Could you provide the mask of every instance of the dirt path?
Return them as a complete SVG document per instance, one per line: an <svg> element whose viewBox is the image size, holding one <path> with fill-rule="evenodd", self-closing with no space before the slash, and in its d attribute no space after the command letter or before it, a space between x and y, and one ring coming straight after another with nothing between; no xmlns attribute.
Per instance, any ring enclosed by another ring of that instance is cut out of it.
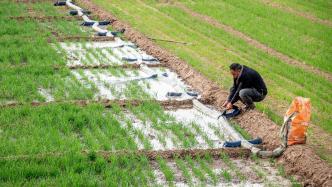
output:
<svg viewBox="0 0 332 187"><path fill-rule="evenodd" d="M281 53L274 49L269 47L266 45L235 29L230 26L221 23L213 18L209 17L210 16L203 15L193 11L187 7L182 4L176 2L175 6L182 9L185 12L190 15L208 23L229 33L235 36L240 38L245 41L250 45L263 51L281 60L282 61L287 63L291 65L294 65L303 69L306 71L316 74L317 74L332 82L332 75L329 73L322 71L321 70L310 65L305 64L305 63L292 58L282 53Z"/></svg>
<svg viewBox="0 0 332 187"><path fill-rule="evenodd" d="M200 73L196 71L184 61L154 43L141 33L131 28L131 26L119 20L110 13L95 5L89 0L79 0L78 3L83 7L87 8L102 19L108 19L114 21L112 25L115 30L125 29L124 36L135 43L146 52L158 58L161 62L166 64L171 69L175 71L190 85L202 94L202 101L211 104L220 109L228 93L220 88L219 86L205 77ZM309 146L297 145L289 148L279 160L285 166L287 174L296 174L301 173L302 177L300 180L306 185L321 186L326 186L332 183L332 167L327 162L320 159ZM262 137L265 143L266 148L272 149L278 146L279 144L278 132L280 127L275 124L265 115L255 110L246 113L237 119L237 122L252 135ZM313 167L311 163L315 163L318 167Z"/></svg>
<svg viewBox="0 0 332 187"><path fill-rule="evenodd" d="M261 0L261 2L272 7L276 8L289 13L294 14L301 17L305 18L313 22L314 22L331 27L332 27L332 23L331 21L319 18L309 13L302 12L294 9L290 7L283 5L280 4L272 1L273 0Z"/></svg>

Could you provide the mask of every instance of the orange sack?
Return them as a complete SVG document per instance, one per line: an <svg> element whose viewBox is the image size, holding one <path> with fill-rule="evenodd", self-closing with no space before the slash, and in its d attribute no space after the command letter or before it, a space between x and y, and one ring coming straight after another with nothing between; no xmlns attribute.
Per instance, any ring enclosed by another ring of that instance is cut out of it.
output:
<svg viewBox="0 0 332 187"><path fill-rule="evenodd" d="M302 144L306 143L306 134L310 119L311 115L311 103L309 98L297 97L296 97L287 111L284 117L289 119L287 127L288 127L287 136L286 134L287 140L287 145Z"/></svg>

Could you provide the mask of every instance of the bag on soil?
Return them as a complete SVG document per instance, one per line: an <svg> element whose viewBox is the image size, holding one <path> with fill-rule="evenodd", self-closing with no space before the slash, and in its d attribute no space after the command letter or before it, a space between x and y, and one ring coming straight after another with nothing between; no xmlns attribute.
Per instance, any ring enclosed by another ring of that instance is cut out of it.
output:
<svg viewBox="0 0 332 187"><path fill-rule="evenodd" d="M283 144L290 145L298 144L302 144L306 143L307 128L308 128L309 123L311 115L311 107L310 98L296 97L287 111L284 117L284 121L285 121L280 132Z"/></svg>
<svg viewBox="0 0 332 187"><path fill-rule="evenodd" d="M281 140L282 144L277 148L273 151L260 151L256 154L261 157L278 157L286 150L287 146L298 144L305 144L306 142L307 129L308 127L311 115L311 103L309 98L296 97L292 102L286 113L284 117L284 122L281 128L280 133Z"/></svg>

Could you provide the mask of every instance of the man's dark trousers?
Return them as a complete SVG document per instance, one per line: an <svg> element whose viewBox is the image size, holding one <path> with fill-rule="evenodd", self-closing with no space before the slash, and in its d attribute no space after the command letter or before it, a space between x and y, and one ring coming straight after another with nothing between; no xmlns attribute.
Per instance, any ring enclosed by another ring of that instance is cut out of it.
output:
<svg viewBox="0 0 332 187"><path fill-rule="evenodd" d="M262 101L265 97L267 95L263 95L265 94L259 92L254 88L245 88L240 90L238 95L234 100L233 102L235 103L236 102L239 100L240 100L247 106L253 106L253 102L258 102Z"/></svg>

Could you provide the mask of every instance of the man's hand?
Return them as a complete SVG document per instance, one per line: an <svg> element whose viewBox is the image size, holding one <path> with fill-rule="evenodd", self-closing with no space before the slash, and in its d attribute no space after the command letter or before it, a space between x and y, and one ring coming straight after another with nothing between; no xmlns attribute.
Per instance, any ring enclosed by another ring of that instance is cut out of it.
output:
<svg viewBox="0 0 332 187"><path fill-rule="evenodd" d="M222 106L226 108L227 110L232 108L233 106L231 102L225 101L225 102Z"/></svg>
<svg viewBox="0 0 332 187"><path fill-rule="evenodd" d="M222 107L224 107L225 108L229 102L227 100L223 103Z"/></svg>
<svg viewBox="0 0 332 187"><path fill-rule="evenodd" d="M226 109L228 110L233 108L233 106L231 102L228 102L227 106L226 104Z"/></svg>

